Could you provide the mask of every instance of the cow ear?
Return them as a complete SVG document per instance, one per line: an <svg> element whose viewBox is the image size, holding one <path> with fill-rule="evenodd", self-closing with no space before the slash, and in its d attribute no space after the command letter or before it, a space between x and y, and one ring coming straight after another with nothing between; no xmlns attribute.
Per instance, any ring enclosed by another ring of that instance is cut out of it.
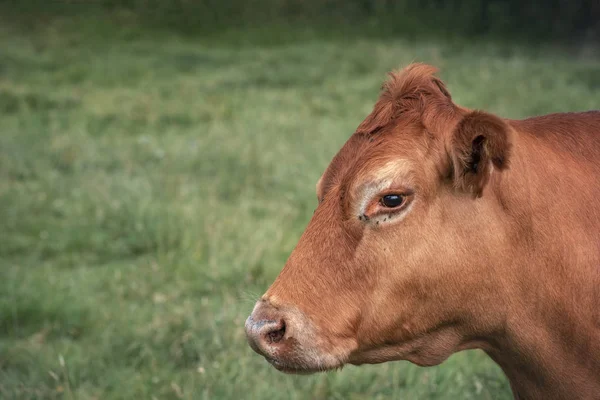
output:
<svg viewBox="0 0 600 400"><path fill-rule="evenodd" d="M453 168L454 185L459 190L470 193L479 198L494 169L501 171L507 168L510 154L509 126L501 119L491 114L479 111L473 111L464 116L462 120L458 123L452 135L450 150Z"/></svg>

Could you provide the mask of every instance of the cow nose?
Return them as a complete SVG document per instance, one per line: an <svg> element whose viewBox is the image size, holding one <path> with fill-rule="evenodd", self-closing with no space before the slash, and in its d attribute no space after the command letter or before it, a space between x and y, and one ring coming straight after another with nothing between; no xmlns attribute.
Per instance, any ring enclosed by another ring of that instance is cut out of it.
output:
<svg viewBox="0 0 600 400"><path fill-rule="evenodd" d="M254 321L252 316L249 316L246 328L249 339L260 345L271 345L279 343L284 338L286 326L284 319L274 320L264 320Z"/></svg>
<svg viewBox="0 0 600 400"><path fill-rule="evenodd" d="M273 353L282 342L285 336L287 327L286 322L283 316L267 303L259 302L252 313L246 321L245 328L248 341L251 347L258 353L262 355L269 355Z"/></svg>

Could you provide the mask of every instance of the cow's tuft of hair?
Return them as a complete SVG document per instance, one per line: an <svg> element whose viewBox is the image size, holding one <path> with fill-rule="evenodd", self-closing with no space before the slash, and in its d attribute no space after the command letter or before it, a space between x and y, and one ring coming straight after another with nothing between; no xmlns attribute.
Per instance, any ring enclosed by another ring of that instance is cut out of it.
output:
<svg viewBox="0 0 600 400"><path fill-rule="evenodd" d="M439 71L433 66L420 63L413 63L403 69L391 72L388 79L383 85L379 98L372 111L356 130L356 134L374 134L389 126L397 117L404 116L414 119L421 119L424 125L428 125L432 117L438 117L454 111L455 107L452 101L451 96L444 83L434 75Z"/></svg>

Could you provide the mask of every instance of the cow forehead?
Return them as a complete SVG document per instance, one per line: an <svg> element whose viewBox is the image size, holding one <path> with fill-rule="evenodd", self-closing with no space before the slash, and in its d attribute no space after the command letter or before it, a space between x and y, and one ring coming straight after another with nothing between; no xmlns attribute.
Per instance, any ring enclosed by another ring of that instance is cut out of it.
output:
<svg viewBox="0 0 600 400"><path fill-rule="evenodd" d="M369 138L363 135L352 135L346 142L333 158L332 160L317 183L317 194L320 199L337 183L340 183L342 178L354 164L358 156L365 151L369 140Z"/></svg>
<svg viewBox="0 0 600 400"><path fill-rule="evenodd" d="M401 178L398 174L404 174L413 169L415 162L425 153L419 149L421 141L411 135L407 135L390 132L386 134L381 133L368 135L355 134L346 142L333 159L317 183L317 194L322 198L333 186L342 185L348 190L366 182L379 181Z"/></svg>

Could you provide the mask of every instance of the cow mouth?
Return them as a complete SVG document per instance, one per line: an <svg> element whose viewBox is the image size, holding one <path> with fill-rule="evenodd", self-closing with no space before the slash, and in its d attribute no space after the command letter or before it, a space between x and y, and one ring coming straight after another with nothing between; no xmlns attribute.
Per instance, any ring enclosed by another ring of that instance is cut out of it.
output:
<svg viewBox="0 0 600 400"><path fill-rule="evenodd" d="M287 374L302 375L308 375L317 373L322 372L326 372L329 368L318 368L302 367L295 365L291 365L273 358L264 357L273 367L279 371Z"/></svg>

